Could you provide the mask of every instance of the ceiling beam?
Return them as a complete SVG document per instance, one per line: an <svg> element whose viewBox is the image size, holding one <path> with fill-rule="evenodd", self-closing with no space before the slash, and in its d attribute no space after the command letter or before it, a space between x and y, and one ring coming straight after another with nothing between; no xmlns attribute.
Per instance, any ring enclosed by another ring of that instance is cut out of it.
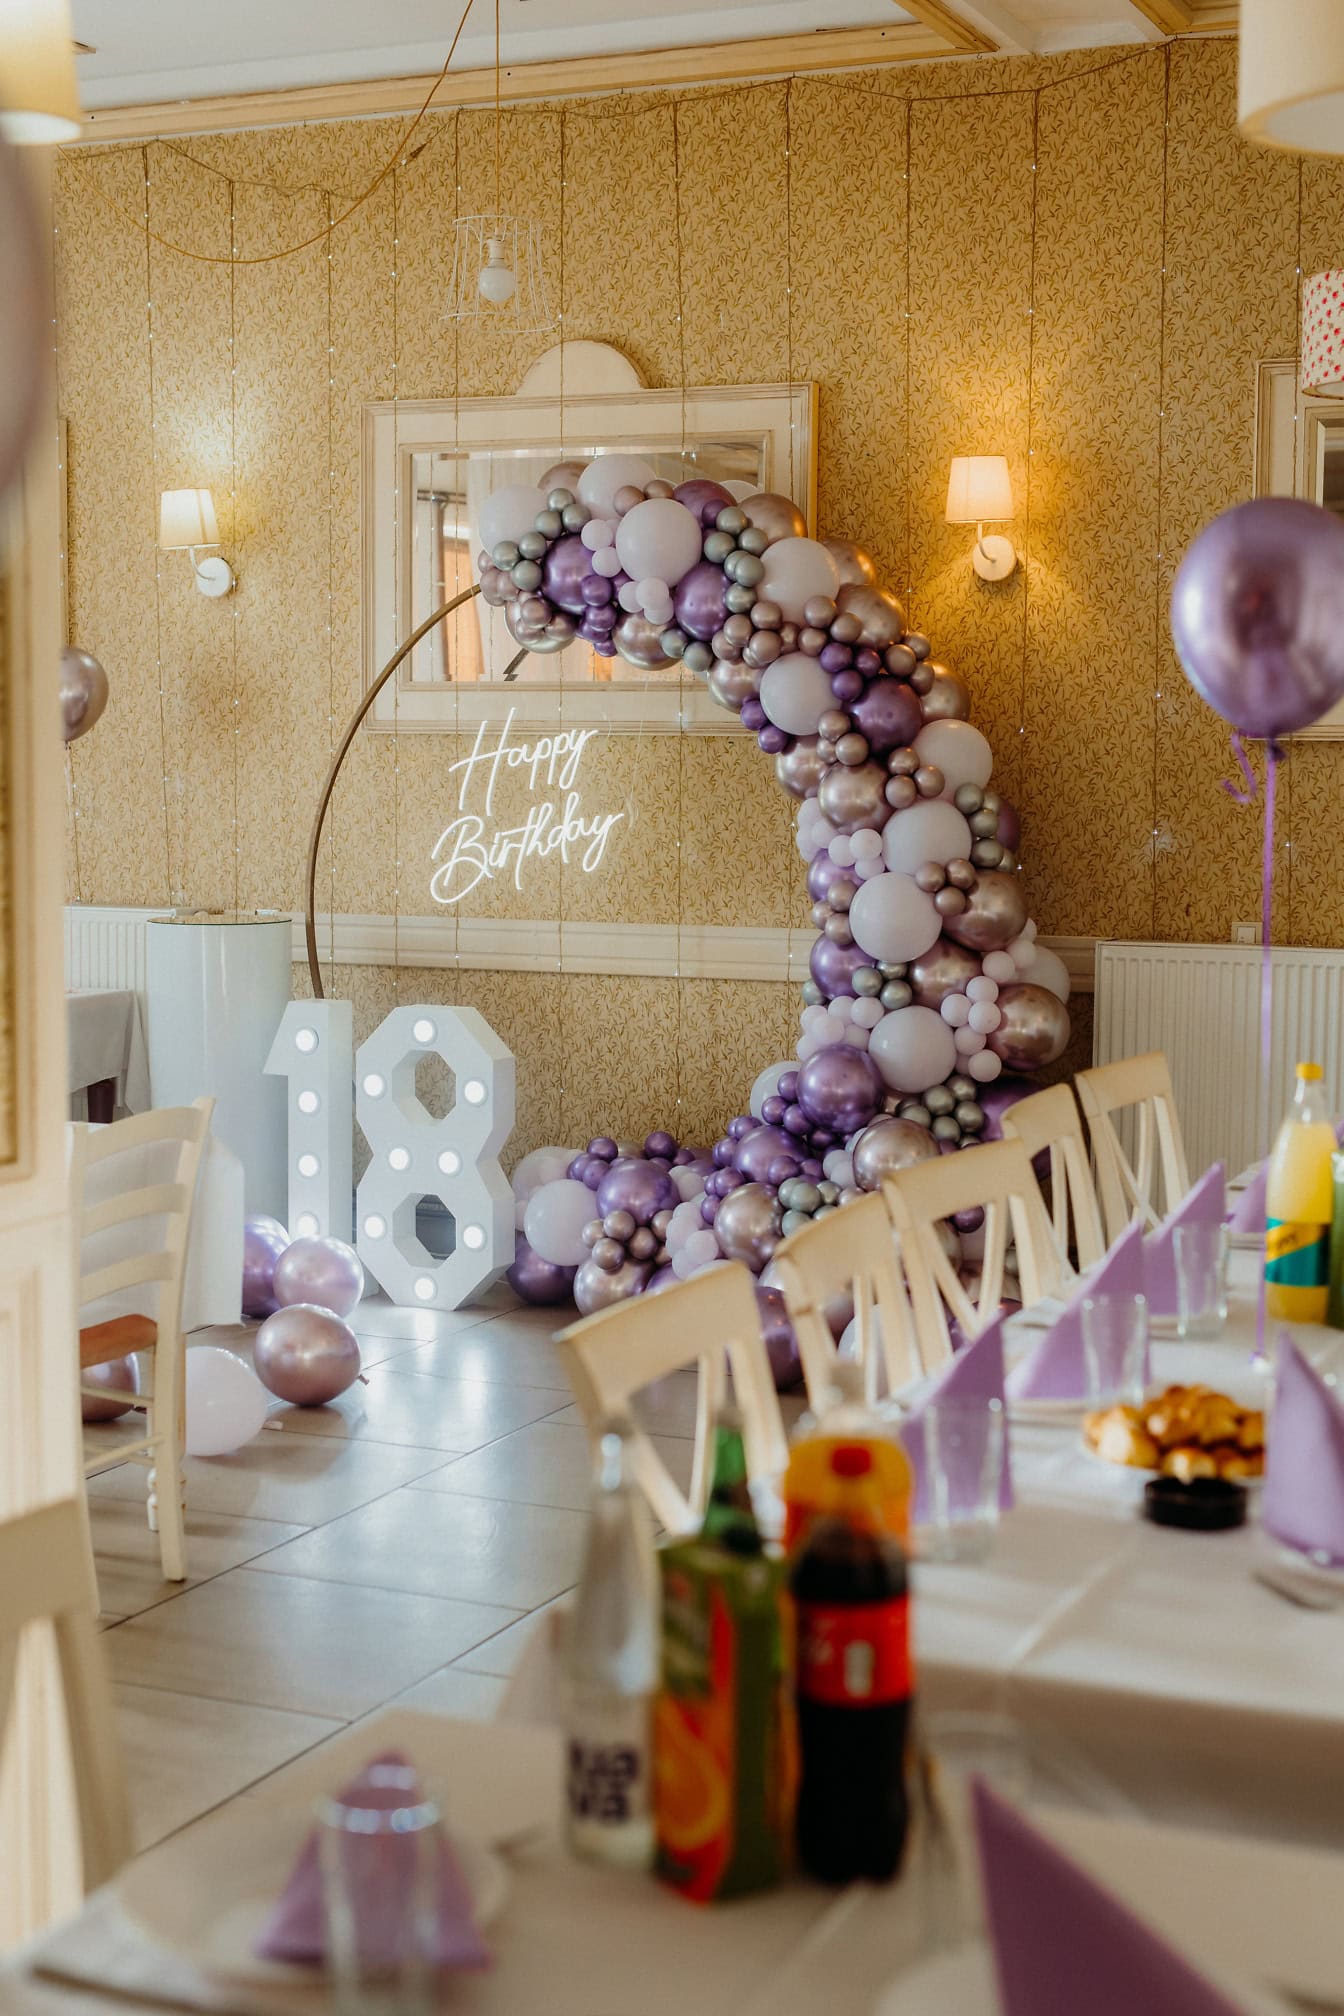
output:
<svg viewBox="0 0 1344 2016"><path fill-rule="evenodd" d="M501 98L508 103L702 85L884 66L949 56L946 36L920 23L894 23L889 27L825 30L804 34L604 56L590 56L506 66L500 76ZM104 142L176 137L290 124L408 114L419 110L434 79L425 75L102 108L85 113L82 140ZM494 66L447 73L433 96L433 110L487 106L495 102Z"/></svg>
<svg viewBox="0 0 1344 2016"><path fill-rule="evenodd" d="M1163 35L1175 35L1190 32L1194 25L1194 15L1189 0L1130 0L1130 6Z"/></svg>
<svg viewBox="0 0 1344 2016"><path fill-rule="evenodd" d="M1038 29L1026 23L1002 0L959 0L970 25L979 28L994 39L999 53L1004 55L1037 53L1040 38Z"/></svg>
<svg viewBox="0 0 1344 2016"><path fill-rule="evenodd" d="M905 13L911 14L928 29L942 36L951 51L960 54L994 53L999 44L981 29L968 21L945 0L896 0Z"/></svg>

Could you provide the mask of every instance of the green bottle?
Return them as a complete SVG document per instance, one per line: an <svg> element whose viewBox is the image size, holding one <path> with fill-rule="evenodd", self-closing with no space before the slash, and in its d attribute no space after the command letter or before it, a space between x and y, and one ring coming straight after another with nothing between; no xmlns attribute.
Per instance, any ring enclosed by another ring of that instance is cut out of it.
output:
<svg viewBox="0 0 1344 2016"><path fill-rule="evenodd" d="M741 1420L735 1408L725 1405L720 1411L715 1426L713 1462L709 1498L701 1534L703 1540L741 1554L760 1553L763 1543L750 1494L746 1453Z"/></svg>

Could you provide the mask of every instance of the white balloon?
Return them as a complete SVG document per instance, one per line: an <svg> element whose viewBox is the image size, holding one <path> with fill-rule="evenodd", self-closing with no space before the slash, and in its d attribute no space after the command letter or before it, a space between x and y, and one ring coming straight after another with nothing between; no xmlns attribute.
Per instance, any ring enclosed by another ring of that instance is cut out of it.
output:
<svg viewBox="0 0 1344 2016"><path fill-rule="evenodd" d="M626 453L600 454L583 470L578 483L578 499L595 515L606 518L616 518L614 497L621 488L632 487L642 490L654 479L655 471L643 458Z"/></svg>
<svg viewBox="0 0 1344 2016"><path fill-rule="evenodd" d="M786 732L798 736L815 734L822 716L835 706L830 680L817 659L800 652L783 654L765 669L759 691L760 703L769 721ZM764 585L757 592L764 597Z"/></svg>
<svg viewBox="0 0 1344 2016"><path fill-rule="evenodd" d="M861 883L851 903L848 919L856 943L875 961L908 961L919 957L933 946L941 932L942 919L931 896L920 890L908 874L883 874Z"/></svg>
<svg viewBox="0 0 1344 2016"><path fill-rule="evenodd" d="M635 582L642 584L651 579L673 586L701 559L702 533L697 519L684 505L671 498L654 498L634 506L617 524L615 546L623 568Z"/></svg>
<svg viewBox="0 0 1344 2016"><path fill-rule="evenodd" d="M797 1068L793 1062L787 1060L767 1067L759 1074L753 1084L748 1103L748 1111L754 1118L761 1119L763 1103L777 1091L779 1081L786 1073Z"/></svg>
<svg viewBox="0 0 1344 2016"><path fill-rule="evenodd" d="M670 1255L674 1255L681 1249L692 1234L703 1227L698 1198L682 1201L673 1210L665 1241Z"/></svg>
<svg viewBox="0 0 1344 2016"><path fill-rule="evenodd" d="M545 495L534 485L508 484L492 492L481 506L477 529L480 546L489 552L501 541L515 541L534 529L534 521L538 514L547 508Z"/></svg>
<svg viewBox="0 0 1344 2016"><path fill-rule="evenodd" d="M581 1236L583 1226L599 1215L593 1191L577 1179L562 1179L545 1183L533 1192L528 1200L524 1223L524 1235L539 1257L556 1265L577 1266L587 1258L588 1253Z"/></svg>
<svg viewBox="0 0 1344 2016"><path fill-rule="evenodd" d="M704 1174L684 1165L674 1165L669 1173L681 1199L685 1201L699 1198L703 1194Z"/></svg>
<svg viewBox="0 0 1344 2016"><path fill-rule="evenodd" d="M998 1077L1003 1067L1001 1058L993 1051L987 1048L970 1057L966 1066L969 1076L979 1083L988 1084Z"/></svg>
<svg viewBox="0 0 1344 2016"><path fill-rule="evenodd" d="M984 1049L987 1043L985 1034L966 1026L956 1030L954 1038L955 1048L961 1057L971 1057Z"/></svg>
<svg viewBox="0 0 1344 2016"><path fill-rule="evenodd" d="M982 733L968 722L957 719L939 718L927 723L915 739L913 746L923 763L935 766L943 773L945 780L945 796L950 797L962 784L986 785L990 778L993 760L990 745Z"/></svg>
<svg viewBox="0 0 1344 2016"><path fill-rule="evenodd" d="M760 486L740 479L726 479L721 486L726 489L738 503L751 496L760 494Z"/></svg>
<svg viewBox="0 0 1344 2016"><path fill-rule="evenodd" d="M971 1030L987 1035L998 1028L1002 1019L1002 1014L996 1002L980 1000L974 1003L970 1009L968 1017L968 1025Z"/></svg>
<svg viewBox="0 0 1344 2016"><path fill-rule="evenodd" d="M522 1232L524 1227L527 1199L523 1197L515 1197L515 1230Z"/></svg>
<svg viewBox="0 0 1344 2016"><path fill-rule="evenodd" d="M996 950L985 955L982 961L983 975L997 983L1010 983L1017 979L1017 963L1008 951Z"/></svg>
<svg viewBox="0 0 1344 2016"><path fill-rule="evenodd" d="M194 1345L185 1353L185 1448L188 1455L207 1457L229 1455L250 1441L263 1427L269 1406L267 1392L251 1368L231 1352L217 1345Z"/></svg>
<svg viewBox="0 0 1344 2016"><path fill-rule="evenodd" d="M998 1000L998 984L997 980L983 973L972 977L965 986L965 994L970 1001L991 1003Z"/></svg>
<svg viewBox="0 0 1344 2016"><path fill-rule="evenodd" d="M939 1011L942 1019L953 1029L964 1026L969 1022L970 1002L965 994L953 992L943 997Z"/></svg>
<svg viewBox="0 0 1344 2016"><path fill-rule="evenodd" d="M1029 968L1031 984L1044 987L1065 1003L1069 999L1071 988L1070 975L1063 959L1047 946L1036 944L1034 948L1034 957Z"/></svg>
<svg viewBox="0 0 1344 2016"><path fill-rule="evenodd" d="M806 601L814 597L835 598L840 585L838 569L832 555L819 541L796 537L786 537L771 544L762 557L765 571L757 590L758 598L776 603L787 621L802 623Z"/></svg>
<svg viewBox="0 0 1344 2016"><path fill-rule="evenodd" d="M967 820L951 804L941 800L926 800L894 815L883 830L883 851L888 868L910 876L924 862L944 864L954 859L969 859L973 839Z"/></svg>
<svg viewBox="0 0 1344 2016"><path fill-rule="evenodd" d="M569 1164L580 1151L558 1146L543 1146L524 1155L514 1167L511 1182L515 1197L524 1200L543 1183L564 1179Z"/></svg>
<svg viewBox="0 0 1344 2016"><path fill-rule="evenodd" d="M943 1082L956 1067L957 1048L953 1032L934 1009L915 1005L890 1011L871 1034L869 1052L887 1085L894 1091L910 1094L921 1092Z"/></svg>

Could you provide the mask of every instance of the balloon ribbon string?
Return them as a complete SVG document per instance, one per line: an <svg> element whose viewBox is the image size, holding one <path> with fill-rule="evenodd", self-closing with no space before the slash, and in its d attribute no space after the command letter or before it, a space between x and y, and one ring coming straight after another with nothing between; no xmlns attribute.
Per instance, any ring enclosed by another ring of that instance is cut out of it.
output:
<svg viewBox="0 0 1344 2016"><path fill-rule="evenodd" d="M1234 731L1230 739L1233 753L1242 775L1245 789L1240 789L1231 781L1223 780L1221 786L1238 804L1245 805L1252 803L1257 793L1257 784L1240 733Z"/></svg>

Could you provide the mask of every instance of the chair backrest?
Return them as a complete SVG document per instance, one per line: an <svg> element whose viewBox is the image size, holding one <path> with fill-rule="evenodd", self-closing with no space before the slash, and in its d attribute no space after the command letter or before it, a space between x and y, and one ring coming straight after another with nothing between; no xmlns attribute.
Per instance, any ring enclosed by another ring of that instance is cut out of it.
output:
<svg viewBox="0 0 1344 2016"><path fill-rule="evenodd" d="M656 1517L673 1534L696 1530L702 1522L712 1474L714 1423L726 1392L726 1371L731 1369L734 1395L742 1419L750 1481L777 1478L787 1463L787 1444L750 1272L738 1262L714 1267L658 1294L627 1299L558 1333L576 1399L592 1439L612 1413L625 1413L638 1391L678 1370L699 1368L696 1432L690 1491L683 1494L647 1435L636 1425L631 1446L634 1472Z"/></svg>
<svg viewBox="0 0 1344 2016"><path fill-rule="evenodd" d="M797 1340L810 1401L815 1411L825 1404L837 1351L825 1310L838 1299L853 1296L858 1358L864 1369L865 1389L871 1401L878 1393L879 1342L889 1390L896 1391L928 1367L922 1364L889 1212L880 1193L858 1198L793 1234L777 1248L772 1259L772 1276L784 1295Z"/></svg>
<svg viewBox="0 0 1344 2016"><path fill-rule="evenodd" d="M203 1097L186 1107L156 1109L98 1128L80 1122L70 1127L70 1183L79 1246L78 1301L83 1324L129 1314L155 1314L161 1339L178 1333L192 1205L214 1101Z"/></svg>
<svg viewBox="0 0 1344 2016"><path fill-rule="evenodd" d="M1024 1304L1058 1291L1063 1279L1047 1213L1025 1149L1019 1141L1001 1140L910 1167L884 1178L883 1192L899 1241L922 1361L927 1366L945 1362L953 1350L947 1317L952 1314L968 1342L995 1317L1002 1299L1008 1232L1012 1231ZM985 1212L979 1291L972 1300L941 1241L940 1222L981 1206Z"/></svg>
<svg viewBox="0 0 1344 2016"><path fill-rule="evenodd" d="M1019 1101L1003 1113L1002 1130L1005 1138L1020 1140L1033 1164L1039 1155L1048 1152L1052 1219L1055 1242L1062 1261L1067 1264L1071 1242L1076 1252L1078 1269L1084 1271L1098 1264L1107 1248L1081 1119L1073 1092L1067 1083L1060 1083Z"/></svg>
<svg viewBox="0 0 1344 2016"><path fill-rule="evenodd" d="M1167 1062L1162 1052L1152 1052L1078 1073L1076 1082L1079 1101L1088 1123L1107 1240L1113 1243L1134 1218L1150 1228L1160 1222L1156 1178L1161 1175L1165 1211L1169 1211L1190 1188L1187 1162ZM1135 1152L1132 1162L1127 1153L1113 1116L1127 1108L1134 1108Z"/></svg>
<svg viewBox="0 0 1344 2016"><path fill-rule="evenodd" d="M97 1607L82 1517L76 1501L70 1498L0 1524L0 1746L8 1730L21 1639L30 1627L51 1627L65 1706L81 1839L84 1888L89 1890L109 1880L131 1853L131 1839L113 1710L94 1613Z"/></svg>

